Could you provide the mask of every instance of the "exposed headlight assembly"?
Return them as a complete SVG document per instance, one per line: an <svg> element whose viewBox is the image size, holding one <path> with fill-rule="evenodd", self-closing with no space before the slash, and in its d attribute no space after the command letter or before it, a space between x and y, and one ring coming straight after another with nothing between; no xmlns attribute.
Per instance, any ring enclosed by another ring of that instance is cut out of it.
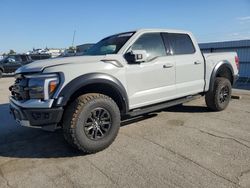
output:
<svg viewBox="0 0 250 188"><path fill-rule="evenodd" d="M25 77L29 79L28 84L29 97L32 99L38 99L47 100L51 98L55 92L59 84L59 76L56 74L46 74L42 75L26 75Z"/></svg>

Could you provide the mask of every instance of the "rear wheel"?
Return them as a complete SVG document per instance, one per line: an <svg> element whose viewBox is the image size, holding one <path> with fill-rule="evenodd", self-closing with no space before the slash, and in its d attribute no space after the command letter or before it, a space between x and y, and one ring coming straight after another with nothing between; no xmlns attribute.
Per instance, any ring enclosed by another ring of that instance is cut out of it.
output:
<svg viewBox="0 0 250 188"><path fill-rule="evenodd" d="M231 93L232 87L230 82L228 79L220 77L219 77L217 78L216 78L214 83L214 87L213 91L208 91L208 92L205 96L205 100L208 107L209 108L215 111L221 111L225 109L228 105L231 98Z"/></svg>
<svg viewBox="0 0 250 188"><path fill-rule="evenodd" d="M64 113L63 126L64 136L67 141L74 147L86 153L94 153L102 150L106 148L113 142L117 135L120 127L120 112L118 107L114 101L110 97L100 94L94 93L86 94L79 97L72 103L68 106Z"/></svg>
<svg viewBox="0 0 250 188"><path fill-rule="evenodd" d="M3 72L0 68L0 78L2 78L3 74Z"/></svg>

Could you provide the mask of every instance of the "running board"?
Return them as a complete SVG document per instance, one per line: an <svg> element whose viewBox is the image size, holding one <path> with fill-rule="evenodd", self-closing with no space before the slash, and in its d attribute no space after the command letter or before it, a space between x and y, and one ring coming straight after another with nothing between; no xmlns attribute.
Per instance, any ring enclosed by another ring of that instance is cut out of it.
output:
<svg viewBox="0 0 250 188"><path fill-rule="evenodd" d="M156 104L157 105L152 105L138 109L133 110L129 112L128 113L127 115L131 117L138 116L144 114L148 114L146 113L152 112L166 108L180 104L188 102L192 100L200 98L201 95L191 95L193 96L189 96L173 100L162 103Z"/></svg>

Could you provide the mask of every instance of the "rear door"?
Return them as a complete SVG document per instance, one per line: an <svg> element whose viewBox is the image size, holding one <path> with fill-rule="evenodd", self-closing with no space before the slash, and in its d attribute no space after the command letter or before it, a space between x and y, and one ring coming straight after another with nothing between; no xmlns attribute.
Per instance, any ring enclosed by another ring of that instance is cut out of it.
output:
<svg viewBox="0 0 250 188"><path fill-rule="evenodd" d="M199 49L197 49L193 43L191 38L188 34L178 33L164 33L164 40L170 44L171 48L171 53L174 57L176 68L176 91L177 97L186 96L186 95L195 94L203 91L205 81L204 80L204 60L201 53Z"/></svg>

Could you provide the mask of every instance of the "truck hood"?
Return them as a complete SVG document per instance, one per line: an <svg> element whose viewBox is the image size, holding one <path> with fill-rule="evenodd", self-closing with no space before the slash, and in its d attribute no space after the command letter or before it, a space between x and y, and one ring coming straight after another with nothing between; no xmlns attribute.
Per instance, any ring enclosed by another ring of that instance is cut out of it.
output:
<svg viewBox="0 0 250 188"><path fill-rule="evenodd" d="M112 56L110 55L105 55L103 56L82 56L66 57L50 59L42 60L35 61L29 64L23 66L16 70L16 74L23 73L41 72L42 71L46 68L49 67L57 66L67 64L72 64L85 63L98 62L101 60L108 59L106 58Z"/></svg>

